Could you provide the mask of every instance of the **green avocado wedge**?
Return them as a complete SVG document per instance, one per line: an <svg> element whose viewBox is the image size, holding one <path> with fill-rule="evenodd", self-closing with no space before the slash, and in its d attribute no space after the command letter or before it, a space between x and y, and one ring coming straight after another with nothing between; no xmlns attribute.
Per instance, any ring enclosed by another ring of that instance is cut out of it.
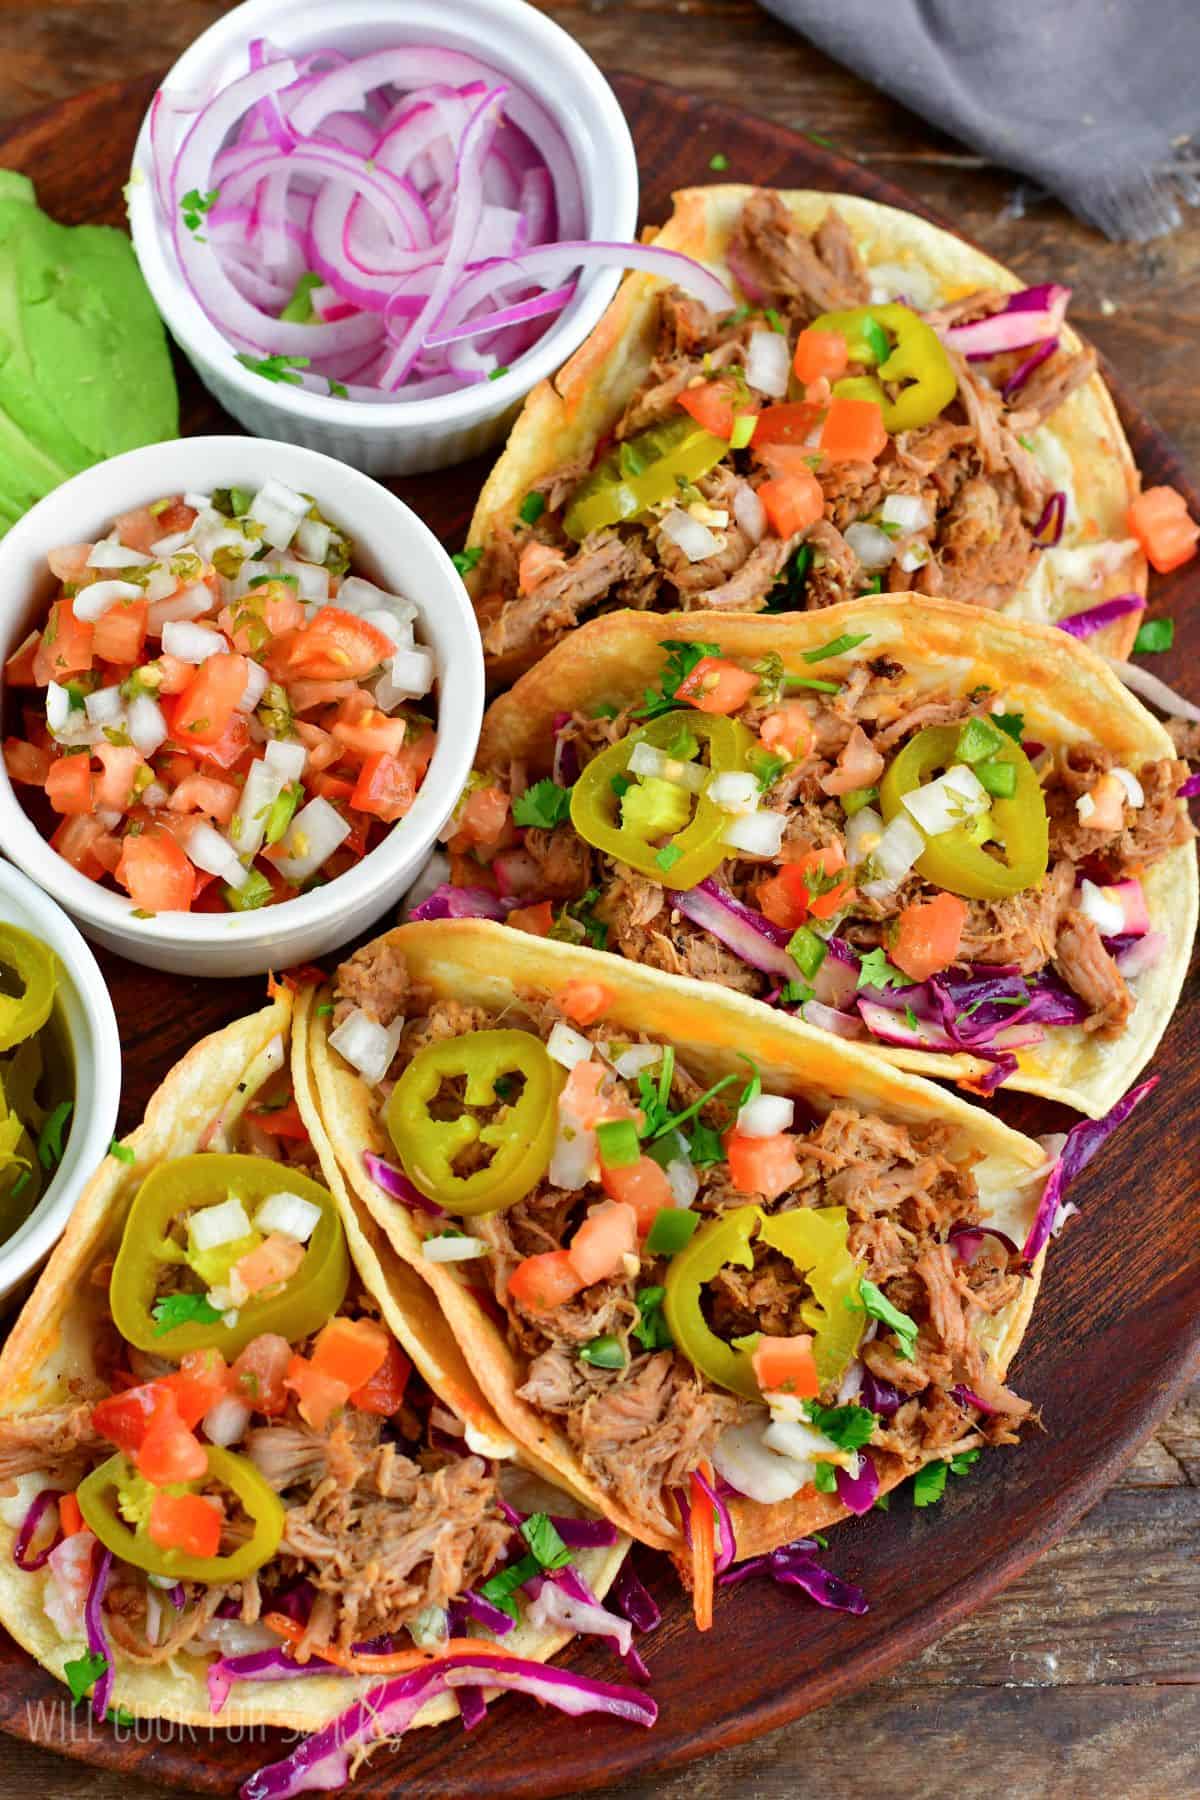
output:
<svg viewBox="0 0 1200 1800"><path fill-rule="evenodd" d="M58 224L38 208L32 183L24 175L0 170L0 536L41 497L71 476L124 450L178 436L178 404L167 339L124 232L107 226Z"/></svg>

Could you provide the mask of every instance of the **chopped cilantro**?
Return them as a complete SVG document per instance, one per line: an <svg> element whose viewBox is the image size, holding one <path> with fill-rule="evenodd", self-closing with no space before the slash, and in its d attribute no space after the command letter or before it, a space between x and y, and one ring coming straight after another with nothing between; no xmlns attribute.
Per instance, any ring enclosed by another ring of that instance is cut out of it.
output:
<svg viewBox="0 0 1200 1800"><path fill-rule="evenodd" d="M620 773L610 778L610 789L619 799L625 794L633 784L633 778L624 773Z"/></svg>
<svg viewBox="0 0 1200 1800"><path fill-rule="evenodd" d="M133 1164L135 1160L135 1155L134 1151L114 1138L110 1143L109 1154L124 1164Z"/></svg>
<svg viewBox="0 0 1200 1800"><path fill-rule="evenodd" d="M38 1159L43 1169L49 1171L61 1161L63 1150L63 1134L73 1109L73 1101L65 1100L58 1104L46 1118L40 1130L36 1146Z"/></svg>
<svg viewBox="0 0 1200 1800"><path fill-rule="evenodd" d="M729 166L729 158L724 152L718 152L711 157L709 163L710 170L717 172L723 172L727 170Z"/></svg>
<svg viewBox="0 0 1200 1800"><path fill-rule="evenodd" d="M108 1659L98 1652L88 1651L78 1658L66 1660L63 1666L63 1672L68 1682L73 1702L78 1702L85 1698L99 1678L106 1673L109 1667Z"/></svg>
<svg viewBox="0 0 1200 1800"><path fill-rule="evenodd" d="M780 1001L784 1004L790 1004L802 1005L815 998L815 991L813 987L801 981L787 981L780 990Z"/></svg>
<svg viewBox="0 0 1200 1800"><path fill-rule="evenodd" d="M911 1005L906 1005L904 1010L906 1021L911 1031L918 1034L920 1030L920 1022L917 1015Z"/></svg>
<svg viewBox="0 0 1200 1800"><path fill-rule="evenodd" d="M333 1013L334 1007L332 1002L326 1002L319 1005L316 1009L316 1016L327 1016Z"/></svg>
<svg viewBox="0 0 1200 1800"><path fill-rule="evenodd" d="M803 659L807 664L812 664L845 654L869 639L869 633L854 634L844 633L812 650L803 653Z"/></svg>
<svg viewBox="0 0 1200 1800"><path fill-rule="evenodd" d="M495 369L489 372L487 379L490 381L498 380L509 372L509 365L498 365Z"/></svg>
<svg viewBox="0 0 1200 1800"><path fill-rule="evenodd" d="M688 1146L689 1157L695 1167L705 1167L719 1164L726 1159L719 1131L698 1120L693 1128Z"/></svg>
<svg viewBox="0 0 1200 1800"><path fill-rule="evenodd" d="M980 1452L978 1448L960 1453L947 1461L940 1459L930 1462L917 1472L913 1479L913 1502L916 1507L922 1508L935 1503L942 1498L946 1486L948 1473L953 1472L957 1476L965 1475L978 1459Z"/></svg>
<svg viewBox="0 0 1200 1800"><path fill-rule="evenodd" d="M894 1331L898 1344L898 1353L902 1360L911 1360L914 1352L918 1328L914 1320L894 1307L878 1287L865 1278L861 1278L859 1285L860 1300L867 1314Z"/></svg>
<svg viewBox="0 0 1200 1800"><path fill-rule="evenodd" d="M874 1510L880 1510L885 1512L890 1511L890 1507L891 1499L890 1494L884 1493L878 1495L874 1503Z"/></svg>
<svg viewBox="0 0 1200 1800"><path fill-rule="evenodd" d="M212 1306L202 1294L178 1293L163 1297L152 1305L152 1315L155 1320L155 1337L163 1336L187 1323L210 1324L218 1322L221 1317L220 1312Z"/></svg>
<svg viewBox="0 0 1200 1800"><path fill-rule="evenodd" d="M626 1368L628 1360L624 1349L619 1339L614 1334L603 1334L582 1345L578 1351L579 1358L594 1367L617 1370Z"/></svg>
<svg viewBox="0 0 1200 1800"><path fill-rule="evenodd" d="M483 556L483 546L476 545L466 548L460 552L453 554L451 560L458 573L464 577L476 568Z"/></svg>
<svg viewBox="0 0 1200 1800"><path fill-rule="evenodd" d="M899 988L915 984L912 979L890 963L882 947L878 947L862 954L857 985L859 989L868 986L883 989L890 987Z"/></svg>
<svg viewBox="0 0 1200 1800"><path fill-rule="evenodd" d="M693 733L685 723L669 744L664 747L664 754L679 761L692 761L699 753L699 742Z"/></svg>
<svg viewBox="0 0 1200 1800"><path fill-rule="evenodd" d="M302 386L301 376L294 371L308 368L310 361L308 357L277 354L257 359L248 353L238 352L235 357L245 368L271 382Z"/></svg>
<svg viewBox="0 0 1200 1800"><path fill-rule="evenodd" d="M549 778L543 778L514 799L512 806L513 822L519 826L551 830L569 816L572 789L559 786Z"/></svg>
<svg viewBox="0 0 1200 1800"><path fill-rule="evenodd" d="M778 312L774 308L766 307L764 314L772 331L778 334L786 335L787 328L786 323Z"/></svg>
<svg viewBox="0 0 1200 1800"><path fill-rule="evenodd" d="M331 397L349 398L348 389L345 384L337 381L330 377L326 377L328 384L328 392Z"/></svg>
<svg viewBox="0 0 1200 1800"><path fill-rule="evenodd" d="M809 132L802 134L811 142L822 148L833 150L836 146L833 140L826 135L815 132Z"/></svg>
<svg viewBox="0 0 1200 1800"><path fill-rule="evenodd" d="M880 594L883 590L883 578L881 574L877 573L870 578L867 584L860 592L864 595L871 596Z"/></svg>
<svg viewBox="0 0 1200 1800"><path fill-rule="evenodd" d="M545 509L545 498L541 493L531 492L525 496L518 510L518 515L522 522L531 526L538 521Z"/></svg>
<svg viewBox="0 0 1200 1800"><path fill-rule="evenodd" d="M762 1094L762 1082L761 1073L752 1059L744 1053L738 1052L739 1059L747 1063L751 1070L751 1074L740 1094L738 1104L739 1108L749 1105Z"/></svg>
<svg viewBox="0 0 1200 1800"><path fill-rule="evenodd" d="M990 715L990 722L1000 730L1007 734L1016 743L1021 744L1024 736L1025 724L1025 716L1020 712L994 714Z"/></svg>
<svg viewBox="0 0 1200 1800"><path fill-rule="evenodd" d="M675 709L677 689L705 656L719 656L720 646L709 643L680 640L663 640L661 647L670 652L663 670L659 690L646 689L643 706L631 715L639 720L652 719Z"/></svg>
<svg viewBox="0 0 1200 1800"><path fill-rule="evenodd" d="M765 608L766 612L782 612L802 609L804 605L804 588L812 565L814 553L811 544L803 543L769 592Z"/></svg>
<svg viewBox="0 0 1200 1800"><path fill-rule="evenodd" d="M279 316L281 320L294 323L312 323L316 317L311 297L314 290L322 285L322 276L306 270L299 276L292 293Z"/></svg>
<svg viewBox="0 0 1200 1800"><path fill-rule="evenodd" d="M105 1716L108 1721L116 1726L127 1727L134 1726L137 1722L135 1716L123 1706L117 1706L108 1708Z"/></svg>
<svg viewBox="0 0 1200 1800"><path fill-rule="evenodd" d="M615 719L618 715L619 709L611 702L601 702L593 709L592 717L596 718Z"/></svg>
<svg viewBox="0 0 1200 1800"><path fill-rule="evenodd" d="M978 1460L981 1453L980 1448L974 1448L957 1454L950 1459L951 1472L958 1476L965 1475Z"/></svg>
<svg viewBox="0 0 1200 1800"><path fill-rule="evenodd" d="M809 689L821 692L835 694L840 691L840 683L815 678L796 675L789 675L784 678L784 686L786 690L799 689Z"/></svg>
<svg viewBox="0 0 1200 1800"><path fill-rule="evenodd" d="M848 818L873 805L879 798L879 791L877 787L872 786L849 791L840 796L843 810Z"/></svg>
<svg viewBox="0 0 1200 1800"><path fill-rule="evenodd" d="M832 1493L836 1491L836 1474L834 1465L825 1461L817 1461L813 1466L813 1485L818 1493Z"/></svg>
<svg viewBox="0 0 1200 1800"><path fill-rule="evenodd" d="M676 845L670 844L665 846L656 853L655 861L659 868L666 874L681 858L684 852Z"/></svg>
<svg viewBox="0 0 1200 1800"><path fill-rule="evenodd" d="M787 766L787 759L763 750L756 750L751 752L749 759L749 767L755 778L761 791L766 791L772 786Z"/></svg>
<svg viewBox="0 0 1200 1800"><path fill-rule="evenodd" d="M479 1593L516 1622L519 1618L518 1606L513 1596L526 1582L540 1574L541 1568L535 1555L529 1554L508 1566L479 1586Z"/></svg>
<svg viewBox="0 0 1200 1800"><path fill-rule="evenodd" d="M592 948L603 950L606 946L609 927L606 922L596 916L594 908L600 894L598 887L588 889L579 899L565 903L549 936L569 941L580 941L580 932Z"/></svg>
<svg viewBox="0 0 1200 1800"><path fill-rule="evenodd" d="M870 1409L854 1404L826 1407L813 1400L805 1401L805 1410L811 1423L842 1450L859 1450L869 1442L877 1422L876 1415Z"/></svg>
<svg viewBox="0 0 1200 1800"><path fill-rule="evenodd" d="M664 1286L654 1286L638 1290L634 1298L639 1311L639 1321L630 1334L643 1348L649 1351L672 1347L674 1341L671 1335L662 1311L662 1305L666 1291Z"/></svg>
<svg viewBox="0 0 1200 1800"><path fill-rule="evenodd" d="M198 189L192 188L182 198L180 202L181 213L185 224L192 233L197 234L204 217L211 209L219 197L219 190L212 190L202 194Z"/></svg>
<svg viewBox="0 0 1200 1800"><path fill-rule="evenodd" d="M727 329L739 325L751 316L754 309L748 304L743 302L736 307L733 312L724 317L720 322L722 328Z"/></svg>
<svg viewBox="0 0 1200 1800"><path fill-rule="evenodd" d="M828 1549L828 1540L822 1533L814 1532L810 1534L817 1546L823 1550Z"/></svg>
<svg viewBox="0 0 1200 1800"><path fill-rule="evenodd" d="M552 1570L564 1567L572 1561L571 1554L549 1516L540 1512L529 1515L521 1526L521 1533L542 1569Z"/></svg>
<svg viewBox="0 0 1200 1800"><path fill-rule="evenodd" d="M1138 628L1133 648L1135 654L1161 653L1171 649L1174 639L1174 621L1169 618L1159 618L1144 621Z"/></svg>

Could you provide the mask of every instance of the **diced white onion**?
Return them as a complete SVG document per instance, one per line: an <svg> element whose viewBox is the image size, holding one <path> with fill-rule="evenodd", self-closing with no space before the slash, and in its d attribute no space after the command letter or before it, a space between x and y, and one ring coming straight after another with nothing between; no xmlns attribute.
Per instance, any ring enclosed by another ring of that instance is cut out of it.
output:
<svg viewBox="0 0 1200 1800"><path fill-rule="evenodd" d="M665 1171L672 1195L673 1205L678 1208L688 1209L693 1205L699 1190L699 1175L689 1158L682 1157L670 1161L666 1166Z"/></svg>
<svg viewBox="0 0 1200 1800"><path fill-rule="evenodd" d="M680 507L674 507L660 521L661 532L678 548L689 562L699 562L715 554L719 548L718 541L712 532Z"/></svg>
<svg viewBox="0 0 1200 1800"><path fill-rule="evenodd" d="M379 609L391 611L401 620L413 621L417 615L417 609L413 603L402 596L391 593L380 588L375 584L359 576L348 576L342 581L337 593L337 603L340 609L360 614Z"/></svg>
<svg viewBox="0 0 1200 1800"><path fill-rule="evenodd" d="M261 699L269 682L269 675L265 667L249 658L246 685L235 709L245 714L252 712Z"/></svg>
<svg viewBox="0 0 1200 1800"><path fill-rule="evenodd" d="M431 1605L422 1609L407 1621L407 1628L417 1649L429 1651L437 1648L449 1638L448 1612L444 1607Z"/></svg>
<svg viewBox="0 0 1200 1800"><path fill-rule="evenodd" d="M161 783L152 782L142 791L141 798L142 804L149 808L155 808L167 805L169 798L168 790ZM153 753L143 751L143 755Z"/></svg>
<svg viewBox="0 0 1200 1800"><path fill-rule="evenodd" d="M115 726L124 711L124 703L122 699L119 686L111 686L97 689L85 697L84 707L87 718L92 724Z"/></svg>
<svg viewBox="0 0 1200 1800"><path fill-rule="evenodd" d="M759 1423L747 1423L726 1428L716 1442L712 1459L717 1472L742 1494L755 1501L765 1504L773 1504L793 1497L810 1480L810 1467L807 1462L797 1463L770 1450L763 1441L763 1426Z"/></svg>
<svg viewBox="0 0 1200 1800"><path fill-rule="evenodd" d="M711 779L706 791L707 798L721 810L735 814L744 815L757 811L760 790L757 779L753 774L734 771L727 771L716 775Z"/></svg>
<svg viewBox="0 0 1200 1800"><path fill-rule="evenodd" d="M757 491L745 482L740 482L736 491L733 502L733 510L735 521L752 543L757 545L765 535L767 527L766 513Z"/></svg>
<svg viewBox="0 0 1200 1800"><path fill-rule="evenodd" d="M226 652L229 646L222 633L210 627L183 620L168 620L163 624L161 641L164 652L188 664L199 665L215 654Z"/></svg>
<svg viewBox="0 0 1200 1800"><path fill-rule="evenodd" d="M307 762L307 749L299 739L280 740L272 739L265 744L264 760L269 768L285 783L294 782L301 778Z"/></svg>
<svg viewBox="0 0 1200 1800"><path fill-rule="evenodd" d="M284 550L291 543L300 522L309 511L309 502L277 479L270 477L255 496L249 511L249 517L262 525L265 540L273 549Z"/></svg>
<svg viewBox="0 0 1200 1800"><path fill-rule="evenodd" d="M283 558L283 572L295 577L298 595L302 601L324 604L330 600L330 580L328 571L318 565L291 557Z"/></svg>
<svg viewBox="0 0 1200 1800"><path fill-rule="evenodd" d="M258 759L250 767L231 828L232 841L239 856L248 858L255 855L262 843L265 831L267 813L284 786L283 779L262 759Z"/></svg>
<svg viewBox="0 0 1200 1800"><path fill-rule="evenodd" d="M405 1023L403 1015L386 1028L356 1007L329 1036L329 1044L364 1077L370 1085L375 1085L385 1077L395 1054Z"/></svg>
<svg viewBox="0 0 1200 1800"><path fill-rule="evenodd" d="M737 1131L740 1135L755 1138L768 1138L787 1131L791 1128L794 1116L794 1101L784 1096L761 1093L740 1108L737 1117Z"/></svg>
<svg viewBox="0 0 1200 1800"><path fill-rule="evenodd" d="M266 1235L276 1232L302 1243L308 1242L321 1216L320 1208L297 1194L282 1190L267 1197L256 1211L254 1218L255 1227Z"/></svg>
<svg viewBox="0 0 1200 1800"><path fill-rule="evenodd" d="M94 816L104 829L110 831L115 831L122 821L124 816L119 810L109 808L100 807L95 810Z"/></svg>
<svg viewBox="0 0 1200 1800"><path fill-rule="evenodd" d="M894 547L892 539L877 526L864 522L857 522L847 527L844 534L846 542L858 558L863 567L870 570L880 570L885 568L893 561Z"/></svg>
<svg viewBox="0 0 1200 1800"><path fill-rule="evenodd" d="M298 886L319 870L350 833L350 825L326 798L318 794L295 814L280 846L280 854L275 858L276 866L286 881Z"/></svg>
<svg viewBox="0 0 1200 1800"><path fill-rule="evenodd" d="M916 539L911 542L898 559L900 568L907 573L912 573L921 568L928 562L930 554L928 546L922 539Z"/></svg>
<svg viewBox="0 0 1200 1800"><path fill-rule="evenodd" d="M250 1223L242 1202L233 1196L212 1206L201 1207L191 1214L188 1222L189 1236L193 1248L198 1251L208 1251L242 1239L250 1234Z"/></svg>
<svg viewBox="0 0 1200 1800"><path fill-rule="evenodd" d="M244 886L248 878L248 872L239 859L230 841L220 832L202 819L194 825L187 839L186 852L190 860L198 867L218 877L237 890Z"/></svg>
<svg viewBox="0 0 1200 1800"><path fill-rule="evenodd" d="M935 837L954 829L985 812L990 804L989 796L972 770L965 765L956 764L935 780L904 795L902 801L904 807L927 837Z"/></svg>
<svg viewBox="0 0 1200 1800"><path fill-rule="evenodd" d="M212 505L211 495L201 493L197 491L186 491L183 496L183 503L198 514L202 514L210 510Z"/></svg>
<svg viewBox="0 0 1200 1800"><path fill-rule="evenodd" d="M881 509L881 519L886 524L894 524L906 533L924 530L931 522L929 509L919 496L900 494L890 494L885 500Z"/></svg>
<svg viewBox="0 0 1200 1800"><path fill-rule="evenodd" d="M829 1438L809 1424L803 1422L773 1418L762 1435L768 1447L796 1461L820 1458L832 1461L843 1460L844 1453L839 1453L838 1446Z"/></svg>
<svg viewBox="0 0 1200 1800"><path fill-rule="evenodd" d="M880 304L900 299L920 312L932 310L939 302L940 296L938 285L932 273L925 267L914 262L902 263L897 262L868 266L867 275L871 285L869 298L872 304Z"/></svg>
<svg viewBox="0 0 1200 1800"><path fill-rule="evenodd" d="M130 740L145 758L155 753L168 736L168 725L161 707L155 699L148 695L137 695L129 704L126 722Z"/></svg>
<svg viewBox="0 0 1200 1800"><path fill-rule="evenodd" d="M780 849L787 820L785 813L762 810L733 819L724 832L723 841L727 846L740 850L749 855L768 857L776 856Z"/></svg>
<svg viewBox="0 0 1200 1800"><path fill-rule="evenodd" d="M134 584L117 580L109 580L92 583L80 589L74 598L73 611L76 618L85 622L94 622L119 601L136 600L142 598L142 589Z"/></svg>
<svg viewBox="0 0 1200 1800"><path fill-rule="evenodd" d="M305 516L300 522L295 533L296 547L301 555L312 563L322 564L327 556L332 539L332 530L328 524Z"/></svg>
<svg viewBox="0 0 1200 1800"><path fill-rule="evenodd" d="M45 705L47 724L51 732L57 734L68 725L71 711L71 699L66 687L51 679L47 686Z"/></svg>
<svg viewBox="0 0 1200 1800"><path fill-rule="evenodd" d="M107 569L145 567L155 559L151 556L128 547L113 538L100 541L93 546L88 556L86 566L90 568Z"/></svg>
<svg viewBox="0 0 1200 1800"><path fill-rule="evenodd" d="M1139 780L1131 771L1121 766L1114 766L1110 772L1124 789L1130 805L1135 808L1142 808L1145 803L1145 793Z"/></svg>
<svg viewBox="0 0 1200 1800"><path fill-rule="evenodd" d="M552 1059L568 1070L580 1063L591 1059L594 1047L588 1039L561 1021L556 1021L547 1039L546 1049Z"/></svg>
<svg viewBox="0 0 1200 1800"><path fill-rule="evenodd" d="M196 582L175 592L173 588L170 595L152 603L147 622L147 630L150 635L161 635L168 623L193 621L212 609L215 600L212 592L204 582Z"/></svg>
<svg viewBox="0 0 1200 1800"><path fill-rule="evenodd" d="M394 614L382 608L377 608L361 613L363 622L373 627L389 640L395 648L399 648L399 626Z"/></svg>
<svg viewBox="0 0 1200 1800"><path fill-rule="evenodd" d="M173 572L166 565L156 564L149 571L143 591L144 598L151 604L162 601L175 592L179 582Z"/></svg>
<svg viewBox="0 0 1200 1800"><path fill-rule="evenodd" d="M630 1079L642 1072L661 1063L663 1055L662 1047L655 1044L635 1044L612 1058L614 1070L624 1079Z"/></svg>
<svg viewBox="0 0 1200 1800"><path fill-rule="evenodd" d="M673 783L694 793L699 793L705 786L709 773L705 766L697 762L690 762L668 756L665 752L646 742L635 744L628 767L632 774L659 778Z"/></svg>
<svg viewBox="0 0 1200 1800"><path fill-rule="evenodd" d="M181 530L158 539L150 546L154 556L161 559L168 558L183 549L190 541L190 530Z"/></svg>
<svg viewBox="0 0 1200 1800"><path fill-rule="evenodd" d="M746 360L746 380L749 386L774 398L781 398L787 394L791 365L791 357L787 335L767 328L754 330L749 339Z"/></svg>
<svg viewBox="0 0 1200 1800"><path fill-rule="evenodd" d="M208 1440L219 1447L228 1447L241 1439L251 1419L251 1407L233 1395L225 1395L215 1403L203 1418L203 1429Z"/></svg>
<svg viewBox="0 0 1200 1800"><path fill-rule="evenodd" d="M447 1263L471 1260L487 1255L489 1247L484 1241L470 1236L427 1237L422 1243L422 1255L425 1260L435 1263Z"/></svg>
<svg viewBox="0 0 1200 1800"><path fill-rule="evenodd" d="M877 873L871 881L863 885L862 892L872 899L886 898L899 884L924 853L926 846L923 835L912 822L901 813L887 825L872 853L872 864Z"/></svg>
<svg viewBox="0 0 1200 1800"><path fill-rule="evenodd" d="M397 650L387 663L385 673L376 688L376 699L384 711L404 700L424 698L429 692L435 679L435 665L432 653L422 645Z"/></svg>
<svg viewBox="0 0 1200 1800"><path fill-rule="evenodd" d="M560 1118L547 1178L553 1186L569 1191L577 1190L596 1177L598 1167L596 1142L594 1132L566 1123Z"/></svg>
<svg viewBox="0 0 1200 1800"><path fill-rule="evenodd" d="M1075 804L1078 817L1081 823L1086 823L1096 811L1096 804L1091 792L1083 792L1076 800Z"/></svg>
<svg viewBox="0 0 1200 1800"><path fill-rule="evenodd" d="M861 809L847 821L845 837L847 863L854 867L867 857L876 853L884 832L884 823L880 814L868 806Z"/></svg>
<svg viewBox="0 0 1200 1800"><path fill-rule="evenodd" d="M1085 878L1082 882L1079 910L1095 924L1103 937L1112 937L1122 934L1125 926L1125 916L1122 906L1091 881Z"/></svg>

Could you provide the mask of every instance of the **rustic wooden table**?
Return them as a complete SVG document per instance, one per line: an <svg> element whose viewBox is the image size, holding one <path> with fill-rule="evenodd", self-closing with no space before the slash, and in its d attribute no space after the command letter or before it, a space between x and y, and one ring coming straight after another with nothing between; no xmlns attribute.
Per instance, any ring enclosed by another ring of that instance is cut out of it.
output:
<svg viewBox="0 0 1200 1800"><path fill-rule="evenodd" d="M996 1600L890 1678L785 1730L667 1777L611 1790L606 1800L727 1795L790 1796L813 1782L837 1800L912 1794L970 1800L1000 1791L1022 1800L1155 1800L1200 1793L1200 1385L1183 1400L1106 1496L1060 1545ZM1170 237L1141 247L1111 245L1005 172L984 163L801 43L746 0L544 0L544 5L603 65L651 73L810 133L879 168L1016 269L1074 285L1073 314L1197 468L1200 464L1200 421L1193 359L1200 346L1200 213ZM226 6L218 0L0 0L0 124L92 85L162 69ZM36 1792L95 1800L155 1800L162 1790L9 1740L0 1747L0 1800Z"/></svg>

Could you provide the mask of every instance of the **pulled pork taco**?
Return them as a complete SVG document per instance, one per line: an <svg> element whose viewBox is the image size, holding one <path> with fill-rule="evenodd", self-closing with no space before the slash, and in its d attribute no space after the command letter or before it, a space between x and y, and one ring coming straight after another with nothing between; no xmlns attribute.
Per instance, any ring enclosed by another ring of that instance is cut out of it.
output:
<svg viewBox="0 0 1200 1800"><path fill-rule="evenodd" d="M1168 735L1097 656L1066 633L954 603L898 594L783 618L697 614L669 619L626 611L584 626L494 704L484 720L477 771L450 823L450 879L411 909L414 918L473 913L738 991L922 1073L952 1076L986 1094L1003 1082L1103 1115L1150 1057L1173 1011L1187 967L1198 914L1196 858L1181 789L1189 773Z"/></svg>
<svg viewBox="0 0 1200 1800"><path fill-rule="evenodd" d="M320 1113L347 1180L405 1260L427 1278L502 1424L584 1500L645 1543L683 1555L690 1529L698 1623L711 1617L713 1572L872 1507L879 1495L921 1467L1014 1441L1030 1406L1004 1383L1031 1314L1056 1201L1042 1148L966 1102L737 995L470 919L405 925L365 947L336 972L330 1017L314 1019L312 1065Z"/></svg>
<svg viewBox="0 0 1200 1800"><path fill-rule="evenodd" d="M194 1723L322 1728L244 1791L276 1800L306 1786L337 1787L372 1740L455 1715L479 1717L485 1691L517 1686L577 1712L600 1707L651 1722L654 1708L642 1695L539 1666L580 1628L628 1635L628 1624L599 1606L627 1548L612 1527L513 1462L514 1444L483 1397L429 1292L347 1191L322 1137L308 1090L304 996L293 1038L292 997L283 991L272 1004L198 1044L155 1093L142 1125L103 1162L0 1358L0 1619L18 1641L95 1710Z"/></svg>
<svg viewBox="0 0 1200 1800"><path fill-rule="evenodd" d="M1103 646L1115 656L1128 653L1146 580L1145 558L1126 521L1138 475L1094 355L1063 320L1070 290L1051 284L1031 288L975 248L915 216L854 197L722 185L681 191L656 242L726 276L738 294L721 314L651 274L630 274L592 335L554 379L534 388L478 501L468 541L469 576L492 680L505 685L582 620L615 607L783 612L825 606L864 593L910 588L1050 622L1115 599Z"/></svg>

